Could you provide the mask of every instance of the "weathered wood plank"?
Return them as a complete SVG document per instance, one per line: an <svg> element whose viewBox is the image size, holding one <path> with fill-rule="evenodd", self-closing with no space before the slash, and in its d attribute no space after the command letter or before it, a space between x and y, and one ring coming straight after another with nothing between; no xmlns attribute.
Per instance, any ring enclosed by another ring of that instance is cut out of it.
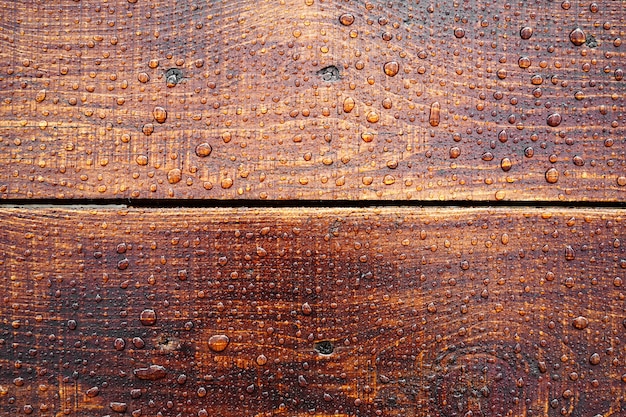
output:
<svg viewBox="0 0 626 417"><path fill-rule="evenodd" d="M131 415L136 416L372 415L449 417L454 416L623 416L626 412L625 293L626 259L624 213L613 210L515 209L295 209L139 210L95 208L91 210L17 208L0 211L3 233L0 237L0 415L75 416Z"/></svg>
<svg viewBox="0 0 626 417"><path fill-rule="evenodd" d="M623 201L626 178L624 143L624 39L626 15L623 1L573 2L494 2L444 0L436 2L340 1L305 0L188 2L184 1L1 1L0 8L0 195L4 198L63 198L358 199Z"/></svg>

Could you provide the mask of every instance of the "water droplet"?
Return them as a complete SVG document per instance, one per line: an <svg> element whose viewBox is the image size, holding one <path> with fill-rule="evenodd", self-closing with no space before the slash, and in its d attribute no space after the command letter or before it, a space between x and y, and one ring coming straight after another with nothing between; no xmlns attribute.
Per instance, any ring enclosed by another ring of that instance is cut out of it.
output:
<svg viewBox="0 0 626 417"><path fill-rule="evenodd" d="M575 258L575 252L571 245L567 245L565 248L565 259L569 261L574 260Z"/></svg>
<svg viewBox="0 0 626 417"><path fill-rule="evenodd" d="M125 347L125 343L124 339L120 338L116 338L114 342L114 348L118 351L122 351Z"/></svg>
<svg viewBox="0 0 626 417"><path fill-rule="evenodd" d="M598 365L600 362L601 358L599 354L598 353L594 353L590 356L589 361L591 365Z"/></svg>
<svg viewBox="0 0 626 417"><path fill-rule="evenodd" d="M99 393L99 388L94 386L95 387L90 388L85 392L86 396L91 398L96 397Z"/></svg>
<svg viewBox="0 0 626 417"><path fill-rule="evenodd" d="M371 111L367 114L366 119L367 121L371 123L376 123L378 122L380 118L379 114L375 111Z"/></svg>
<svg viewBox="0 0 626 417"><path fill-rule="evenodd" d="M151 365L146 368L139 368L134 370L133 373L138 379L145 380L155 381L166 377L167 373L165 367L158 365Z"/></svg>
<svg viewBox="0 0 626 417"><path fill-rule="evenodd" d="M155 120L159 123L163 123L166 121L167 117L167 111L162 107L156 106L153 111L153 116Z"/></svg>
<svg viewBox="0 0 626 417"><path fill-rule="evenodd" d="M557 182L559 178L559 174L558 170L553 167L552 167L547 170L545 174L545 178L548 183L555 183Z"/></svg>
<svg viewBox="0 0 626 417"><path fill-rule="evenodd" d="M394 176L389 174L386 174L383 179L383 183L386 185L390 185L394 184L396 180Z"/></svg>
<svg viewBox="0 0 626 417"><path fill-rule="evenodd" d="M35 99L36 102L39 103L45 100L46 96L46 91L47 90L43 89L36 94Z"/></svg>
<svg viewBox="0 0 626 417"><path fill-rule="evenodd" d="M146 309L141 312L140 317L140 321L142 325L147 326L151 326L155 324L157 320L157 316L155 311L151 309Z"/></svg>
<svg viewBox="0 0 626 417"><path fill-rule="evenodd" d="M374 134L369 132L364 132L362 133L361 134L361 138L363 141L367 143L372 142L374 138Z"/></svg>
<svg viewBox="0 0 626 417"><path fill-rule="evenodd" d="M523 27L520 31L520 37L525 40L530 39L533 33L533 29L530 27Z"/></svg>
<svg viewBox="0 0 626 417"><path fill-rule="evenodd" d="M550 115L549 115L547 119L547 124L552 127L556 127L560 125L562 120L561 115L558 113L554 113Z"/></svg>
<svg viewBox="0 0 626 417"><path fill-rule="evenodd" d="M399 71L399 66L398 62L394 61L391 61L384 64L384 71L386 75L392 77L396 75Z"/></svg>
<svg viewBox="0 0 626 417"><path fill-rule="evenodd" d="M454 29L454 36L457 38L463 38L465 35L465 30L462 28L459 27Z"/></svg>
<svg viewBox="0 0 626 417"><path fill-rule="evenodd" d="M580 28L576 28L570 33L569 38L572 43L577 46L584 44L586 40L586 36L584 32Z"/></svg>
<svg viewBox="0 0 626 417"><path fill-rule="evenodd" d="M346 99L345 97L343 104L343 108L344 112L349 113L354 109L355 105L355 101L351 97L347 97Z"/></svg>
<svg viewBox="0 0 626 417"><path fill-rule="evenodd" d="M303 305L302 303L301 309L302 313L307 316L312 314L312 308L306 301Z"/></svg>
<svg viewBox="0 0 626 417"><path fill-rule="evenodd" d="M501 161L500 165L501 169L505 172L507 172L512 168L512 164L511 160L507 157L504 157Z"/></svg>
<svg viewBox="0 0 626 417"><path fill-rule="evenodd" d="M114 412L121 413L125 413L127 410L127 404L122 402L111 402L109 405L109 406Z"/></svg>
<svg viewBox="0 0 626 417"><path fill-rule="evenodd" d="M182 177L182 173L180 169L173 169L169 171L168 172L167 176L169 184L175 184L181 181Z"/></svg>
<svg viewBox="0 0 626 417"><path fill-rule="evenodd" d="M523 56L519 58L518 63L519 67L523 69L529 68L531 64L531 62L530 58L526 56Z"/></svg>
<svg viewBox="0 0 626 417"><path fill-rule="evenodd" d="M221 352L225 350L229 344L230 340L228 336L220 334L221 335L214 335L209 338L208 345L211 350L215 352Z"/></svg>
<svg viewBox="0 0 626 417"><path fill-rule="evenodd" d="M353 24L355 20L355 18L352 14L346 13L344 14L343 14L339 17L339 21L342 25L347 26L349 26Z"/></svg>
<svg viewBox="0 0 626 417"><path fill-rule="evenodd" d="M435 127L439 125L440 121L440 103L436 101L431 104L430 110L429 121L429 122L431 126Z"/></svg>
<svg viewBox="0 0 626 417"><path fill-rule="evenodd" d="M461 149L459 147L455 146L450 148L449 155L451 159L455 159L459 157L461 153Z"/></svg>
<svg viewBox="0 0 626 417"><path fill-rule="evenodd" d="M508 140L508 134L506 130L503 130L499 132L498 136L498 140L502 143L506 143Z"/></svg>
<svg viewBox="0 0 626 417"><path fill-rule="evenodd" d="M266 356L262 354L256 358L256 363L260 366L264 366L267 362L268 360Z"/></svg>
<svg viewBox="0 0 626 417"><path fill-rule="evenodd" d="M211 154L212 150L212 149L211 145L205 142L206 143L201 143L196 146L195 151L196 155L200 157L207 157Z"/></svg>
<svg viewBox="0 0 626 417"><path fill-rule="evenodd" d="M588 327L588 319L582 316L579 316L574 319L572 323L573 327L579 330L582 330Z"/></svg>
<svg viewBox="0 0 626 417"><path fill-rule="evenodd" d="M133 346L138 349L142 349L145 345L145 343L142 338L138 337L134 337L132 340Z"/></svg>

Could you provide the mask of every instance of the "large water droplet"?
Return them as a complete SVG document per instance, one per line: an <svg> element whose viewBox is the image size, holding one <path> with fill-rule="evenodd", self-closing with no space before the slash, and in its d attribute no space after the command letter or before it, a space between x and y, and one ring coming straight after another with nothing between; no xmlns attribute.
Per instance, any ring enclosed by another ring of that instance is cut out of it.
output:
<svg viewBox="0 0 626 417"><path fill-rule="evenodd" d="M431 126L435 127L439 125L440 121L440 103L436 101L431 104L430 110L429 121L429 122Z"/></svg>
<svg viewBox="0 0 626 417"><path fill-rule="evenodd" d="M155 311L151 309L146 309L141 312L140 317L140 321L142 325L146 326L150 326L155 324L157 319L157 316Z"/></svg>
<svg viewBox="0 0 626 417"><path fill-rule="evenodd" d="M577 46L584 44L586 40L586 36L584 32L580 28L576 28L570 33L569 38L572 43Z"/></svg>
<svg viewBox="0 0 626 417"><path fill-rule="evenodd" d="M144 380L148 380L152 381L157 380L164 378L167 374L166 370L163 366L157 365L151 365L146 368L139 368L134 370L133 373L138 379Z"/></svg>
<svg viewBox="0 0 626 417"><path fill-rule="evenodd" d="M214 335L209 338L208 345L211 350L215 352L221 352L225 350L229 344L230 340L228 336L220 334L221 335Z"/></svg>
<svg viewBox="0 0 626 417"><path fill-rule="evenodd" d="M347 26L349 26L353 24L355 20L355 16L349 13L344 13L339 17L339 21L342 25Z"/></svg>
<svg viewBox="0 0 626 417"><path fill-rule="evenodd" d="M153 113L154 119L159 123L163 123L166 121L167 117L167 111L162 107L158 106L154 108Z"/></svg>
<svg viewBox="0 0 626 417"><path fill-rule="evenodd" d="M386 75L392 77L396 75L399 71L399 66L398 62L394 61L391 61L384 64L384 71Z"/></svg>
<svg viewBox="0 0 626 417"><path fill-rule="evenodd" d="M559 172L553 166L546 171L545 176L547 182L550 183L555 183L558 181L559 177Z"/></svg>

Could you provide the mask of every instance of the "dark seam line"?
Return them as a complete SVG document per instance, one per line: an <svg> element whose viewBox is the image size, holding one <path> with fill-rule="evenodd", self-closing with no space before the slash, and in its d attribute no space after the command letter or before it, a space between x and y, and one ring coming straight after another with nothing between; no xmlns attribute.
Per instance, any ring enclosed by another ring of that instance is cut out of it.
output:
<svg viewBox="0 0 626 417"><path fill-rule="evenodd" d="M250 199L230 200L210 200L150 199L70 199L66 200L52 199L14 199L0 201L0 208L47 206L51 208L57 207L61 208L66 207L80 208L80 206L101 207L113 206L131 208L147 208L151 209L162 208L354 208L391 207L476 208L487 207L500 208L506 207L517 208L547 208L551 207L562 208L611 208L622 209L626 208L626 201L607 202L601 201L501 201L475 200L468 201L392 200L254 200Z"/></svg>

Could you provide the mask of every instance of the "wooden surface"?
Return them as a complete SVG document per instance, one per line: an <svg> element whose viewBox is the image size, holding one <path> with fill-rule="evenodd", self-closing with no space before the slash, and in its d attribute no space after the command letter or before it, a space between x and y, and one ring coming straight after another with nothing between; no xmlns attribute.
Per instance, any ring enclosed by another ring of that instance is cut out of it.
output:
<svg viewBox="0 0 626 417"><path fill-rule="evenodd" d="M273 416L540 416L625 416L626 375L624 283L626 264L622 210L398 208L376 209L296 209L140 210L96 207L83 209L21 208L0 211L0 279L2 291L0 338L0 415L75 416Z"/></svg>
<svg viewBox="0 0 626 417"><path fill-rule="evenodd" d="M213 1L209 2L122 0L1 1L0 8L0 195L5 199L137 198L212 199L314 199L623 201L626 184L624 110L625 14L624 1L489 2L445 0L435 2L286 0L278 1Z"/></svg>

